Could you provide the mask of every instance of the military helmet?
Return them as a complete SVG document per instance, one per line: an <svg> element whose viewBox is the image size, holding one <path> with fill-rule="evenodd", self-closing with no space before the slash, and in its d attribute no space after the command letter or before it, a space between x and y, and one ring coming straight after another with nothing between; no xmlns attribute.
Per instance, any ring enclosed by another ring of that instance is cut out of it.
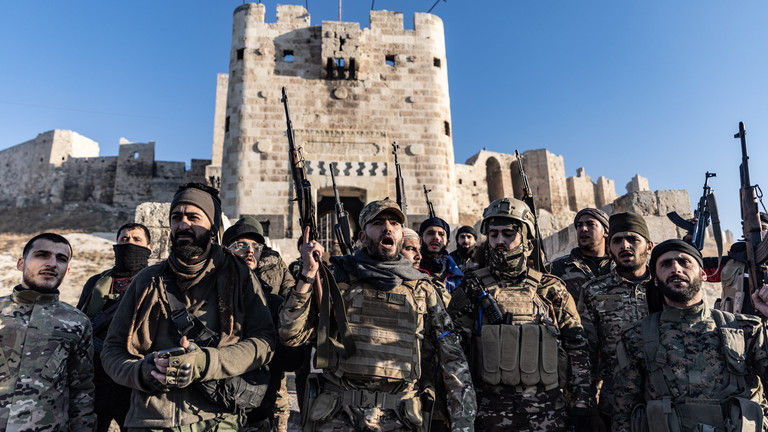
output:
<svg viewBox="0 0 768 432"><path fill-rule="evenodd" d="M527 234L530 239L535 239L534 216L530 209L523 201L513 198L501 198L493 201L484 211L481 226L481 233L488 235L489 222L494 218L500 218L513 219L522 222L527 228Z"/></svg>

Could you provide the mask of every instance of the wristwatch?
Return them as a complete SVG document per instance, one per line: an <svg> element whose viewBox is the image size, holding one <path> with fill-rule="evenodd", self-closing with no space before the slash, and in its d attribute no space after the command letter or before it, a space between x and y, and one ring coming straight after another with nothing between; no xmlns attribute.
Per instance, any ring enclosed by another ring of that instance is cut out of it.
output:
<svg viewBox="0 0 768 432"><path fill-rule="evenodd" d="M299 280L304 282L307 284L311 285L315 282L316 278L317 277L309 277L300 272L298 276L298 278Z"/></svg>

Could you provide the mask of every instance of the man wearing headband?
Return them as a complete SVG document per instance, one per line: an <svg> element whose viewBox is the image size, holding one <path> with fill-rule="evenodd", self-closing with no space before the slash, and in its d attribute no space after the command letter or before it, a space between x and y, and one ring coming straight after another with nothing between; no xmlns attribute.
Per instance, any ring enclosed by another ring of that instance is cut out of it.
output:
<svg viewBox="0 0 768 432"><path fill-rule="evenodd" d="M474 375L479 406L476 427L483 431L570 431L573 426L577 432L590 430L587 415L590 379L587 341L573 300L560 279L528 267L527 263L535 233L533 214L524 202L513 198L503 198L494 201L485 209L480 229L487 239L489 266L470 273L453 293L449 311L468 346L472 345L470 362ZM558 375L557 365L571 374ZM566 401L565 392L574 398Z"/></svg>
<svg viewBox="0 0 768 432"><path fill-rule="evenodd" d="M444 284L449 294L461 281L463 273L446 249L449 242L450 228L446 221L438 217L425 219L421 224L419 230L419 235L421 239L421 269L427 271L432 276Z"/></svg>
<svg viewBox="0 0 768 432"><path fill-rule="evenodd" d="M574 225L577 236L577 247L572 249L570 254L556 259L552 262L551 269L552 274L559 277L564 281L569 292L576 301L580 298L582 286L592 279L609 273L611 268L611 260L607 253L606 242L608 236L609 222L607 214L601 210L593 208L586 208L579 211L574 218Z"/></svg>
<svg viewBox="0 0 768 432"><path fill-rule="evenodd" d="M363 247L354 254L331 258L334 277L343 299L342 303L334 305L335 326L330 325L325 314L318 314L320 308L314 293L315 278L320 277L320 264L313 256L322 256L324 249L320 242L310 241L307 229L301 249L302 265L297 284L281 310L279 331L282 341L289 346L297 346L313 340L317 342L316 367L323 368L323 373L311 379L316 385L311 391L309 386L303 413L304 430L343 431L371 430L386 431L417 431L428 423L431 412L423 409L421 401L434 400L434 393L423 387L421 364L425 338L438 352L437 378L445 383L451 430L471 430L476 412L475 396L467 363L460 345L460 341L428 275L414 268L413 263L402 255L404 215L397 204L389 198L368 203L359 215L359 240Z"/></svg>
<svg viewBox="0 0 768 432"><path fill-rule="evenodd" d="M768 370L768 356L765 331L760 320L753 316L710 310L703 300L701 286L706 277L700 252L687 242L673 238L657 245L651 255L650 263L653 279L662 292L665 303L664 309L649 316L625 329L617 346L617 366L615 372L615 408L613 414L613 431L626 432L637 430L664 431L763 431L765 418L763 413L768 411L760 384L760 377L765 377Z"/></svg>
<svg viewBox="0 0 768 432"><path fill-rule="evenodd" d="M172 201L169 215L171 250L168 259L142 270L134 279L122 299L106 338L101 358L105 370L116 383L133 388L131 404L124 426L141 430L199 430L236 431L241 429L241 419L233 405L240 408L246 398L233 399L252 390L240 376L263 366L271 359L274 350L275 330L264 295L255 276L239 258L219 246L221 213L218 191L205 185L193 183L181 186ZM236 387L239 392L222 395L222 389Z"/></svg>
<svg viewBox="0 0 768 432"><path fill-rule="evenodd" d="M113 419L124 431L123 424L130 405L131 389L117 384L105 373L99 357L101 353L108 328L116 311L122 296L137 273L147 267L151 251L150 233L146 226L136 223L127 223L119 228L116 239L117 243L113 246L115 261L114 267L90 278L84 286L77 307L90 317L93 327L94 353L94 382L96 389L95 410L98 419L97 432L107 432Z"/></svg>
<svg viewBox="0 0 768 432"><path fill-rule="evenodd" d="M615 355L616 345L624 328L648 315L647 291L653 282L646 261L653 247L645 220L639 214L629 212L612 215L609 220L608 244L611 258L615 265L609 274L597 278L587 283L583 288L579 304L581 319L590 342L590 359L593 363L593 376L592 391L597 394L598 381L602 382L599 393L599 412L606 427L610 428L613 399L613 371L615 367Z"/></svg>

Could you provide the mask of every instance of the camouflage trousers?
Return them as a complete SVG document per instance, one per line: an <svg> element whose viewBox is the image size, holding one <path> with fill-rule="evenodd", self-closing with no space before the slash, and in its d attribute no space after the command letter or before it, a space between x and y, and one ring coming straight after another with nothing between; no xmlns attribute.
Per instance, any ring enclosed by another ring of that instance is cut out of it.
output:
<svg viewBox="0 0 768 432"><path fill-rule="evenodd" d="M235 414L230 414L220 417L192 424L168 428L127 428L128 432L239 432L241 429L241 420L239 416Z"/></svg>
<svg viewBox="0 0 768 432"><path fill-rule="evenodd" d="M278 432L283 432L287 431L287 427L290 414L290 397L288 392L286 375L284 373L281 380L279 391L278 389L276 396L274 418L275 430Z"/></svg>
<svg viewBox="0 0 768 432"><path fill-rule="evenodd" d="M530 409L535 412L525 412L525 408L521 407L509 398L503 397L488 397L498 395L478 395L478 411L475 423L475 431L480 432L512 431L521 432L571 432L567 409L553 406L552 409Z"/></svg>

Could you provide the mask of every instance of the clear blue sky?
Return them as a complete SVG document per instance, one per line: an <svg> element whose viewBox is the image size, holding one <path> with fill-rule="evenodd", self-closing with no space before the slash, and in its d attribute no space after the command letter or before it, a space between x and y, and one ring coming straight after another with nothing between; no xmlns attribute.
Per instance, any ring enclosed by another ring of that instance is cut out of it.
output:
<svg viewBox="0 0 768 432"><path fill-rule="evenodd" d="M753 0L730 2L720 0L572 1L461 1L440 2L432 12L444 19L456 161L462 162L482 148L503 152L543 148L564 156L567 176L583 166L594 181L601 174L616 181L618 194L636 173L650 179L651 189L688 189L694 202L698 200L705 171L716 171L719 177L712 179L725 228L739 232L738 189L739 144L733 137L739 121L746 122L753 183L764 183L768 191L768 169L757 165L768 158L768 2ZM4 2L0 9L0 149L24 142L49 129L71 129L99 142L102 155L116 156L120 136L136 142L156 141L157 160L210 159L216 74L228 72L232 13L242 0L138 1L129 2L40 0ZM375 8L403 11L407 27L412 27L412 12L429 10L435 0L375 0ZM338 19L338 1L308 0L312 23ZM345 0L342 19L367 25L371 2ZM276 2L266 0L267 20L273 23Z"/></svg>

